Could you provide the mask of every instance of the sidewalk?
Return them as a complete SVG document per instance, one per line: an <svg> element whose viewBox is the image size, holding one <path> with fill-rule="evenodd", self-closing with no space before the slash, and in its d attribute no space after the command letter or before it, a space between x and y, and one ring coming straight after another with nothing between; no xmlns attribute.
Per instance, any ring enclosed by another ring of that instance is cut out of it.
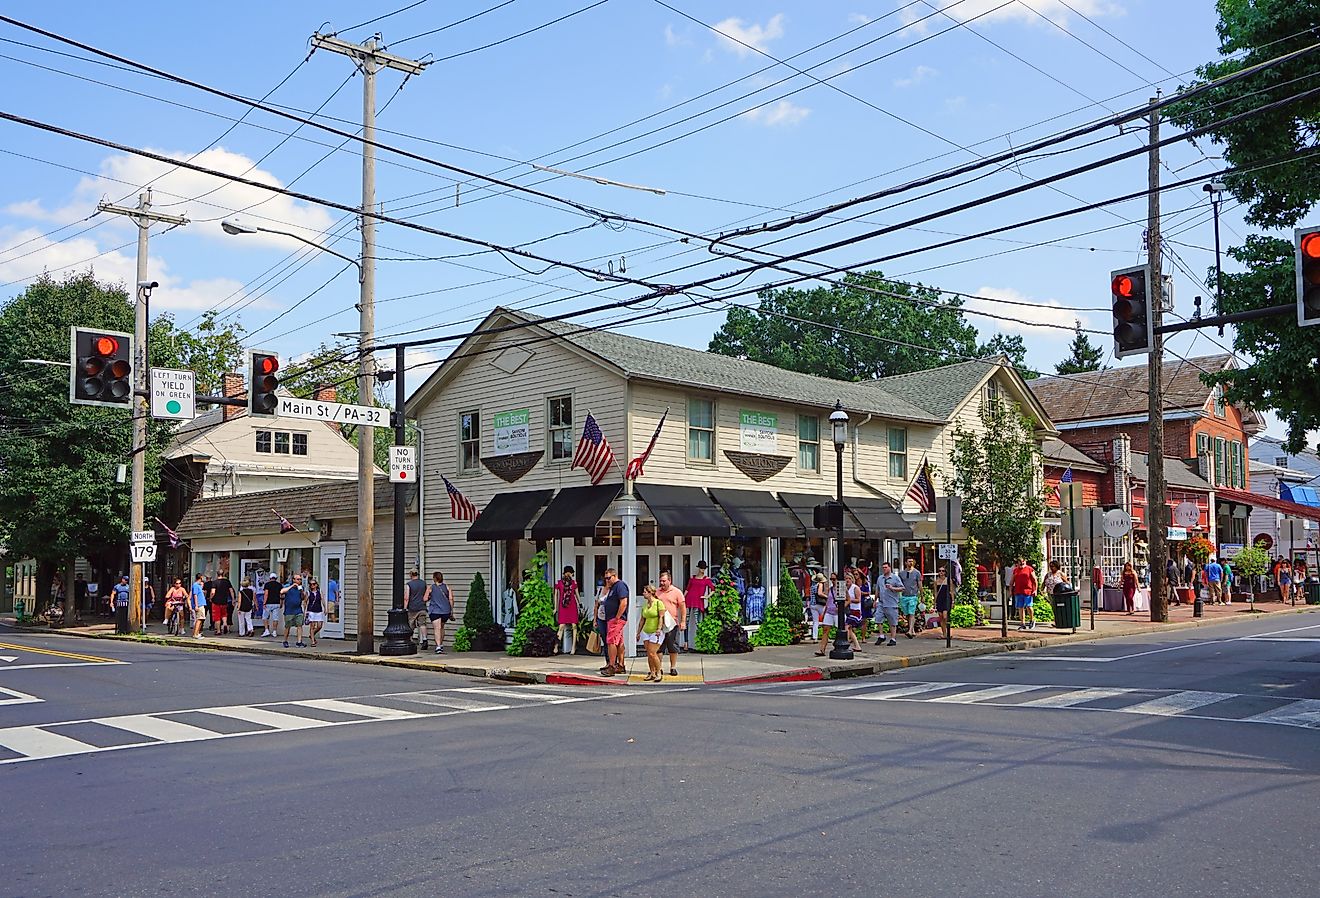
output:
<svg viewBox="0 0 1320 898"><path fill-rule="evenodd" d="M868 641L850 662L815 656L815 644L760 648L743 655L702 655L686 653L679 655L678 676L665 675L663 685L687 686L828 679L859 676L980 655L1125 636L1158 633L1248 619L1266 614L1307 613L1320 610L1320 606L1257 604L1257 615L1250 614L1249 605L1237 602L1230 606L1206 606L1204 618L1193 619L1191 606L1171 606L1169 623L1151 623L1146 612L1131 617L1117 612L1097 612L1094 630L1089 629L1089 614L1083 613L1083 626L1076 634L1039 625L1032 631L1018 631L1011 621L1006 640L997 625L955 630L951 646L946 648L942 632L925 631L911 639L900 637L896 647L879 647ZM283 649L282 640L259 637L207 636L200 640L166 636L163 624L153 623L147 630L152 642L191 648L308 657L323 660L392 666L527 683L656 686L643 680L647 670L645 654L627 660L628 674L607 678L598 674L603 662L599 656L574 655L545 658L516 658L497 653L433 653L432 649L409 656L358 655L352 640L322 640L317 647ZM74 627L56 629L32 628L30 632L128 640L138 637L114 635L112 622L100 618Z"/></svg>

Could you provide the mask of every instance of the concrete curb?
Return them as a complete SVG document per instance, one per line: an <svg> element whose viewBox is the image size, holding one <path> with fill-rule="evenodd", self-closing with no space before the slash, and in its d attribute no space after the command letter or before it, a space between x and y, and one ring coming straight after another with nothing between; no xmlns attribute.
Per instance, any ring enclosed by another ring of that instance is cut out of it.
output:
<svg viewBox="0 0 1320 898"><path fill-rule="evenodd" d="M707 686L719 686L742 685L787 682L801 682L818 681L826 678L826 673L823 669L811 667L764 674L749 675L703 682Z"/></svg>

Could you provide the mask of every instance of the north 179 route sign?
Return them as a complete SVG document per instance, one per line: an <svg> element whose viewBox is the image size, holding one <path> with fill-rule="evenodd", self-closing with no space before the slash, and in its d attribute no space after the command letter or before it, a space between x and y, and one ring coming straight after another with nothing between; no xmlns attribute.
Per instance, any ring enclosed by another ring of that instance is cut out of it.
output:
<svg viewBox="0 0 1320 898"><path fill-rule="evenodd" d="M385 408L354 405L316 400L309 400L286 396L280 396L276 416L323 421L331 423L379 427L389 426L389 409Z"/></svg>

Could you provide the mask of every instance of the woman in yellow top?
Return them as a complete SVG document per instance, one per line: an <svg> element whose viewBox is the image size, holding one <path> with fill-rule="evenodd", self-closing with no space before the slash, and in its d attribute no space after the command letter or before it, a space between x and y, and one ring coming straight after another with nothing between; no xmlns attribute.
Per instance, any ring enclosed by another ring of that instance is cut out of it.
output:
<svg viewBox="0 0 1320 898"><path fill-rule="evenodd" d="M647 584L644 588L644 601L641 612L640 637L646 648L649 674L645 677L645 681L658 682L662 680L660 647L663 638L665 605L658 595L656 587L652 584Z"/></svg>

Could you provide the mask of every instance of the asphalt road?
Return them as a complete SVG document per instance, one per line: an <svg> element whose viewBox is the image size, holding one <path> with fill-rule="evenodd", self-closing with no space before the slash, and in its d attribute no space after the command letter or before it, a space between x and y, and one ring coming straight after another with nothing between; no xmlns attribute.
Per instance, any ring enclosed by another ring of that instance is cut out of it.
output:
<svg viewBox="0 0 1320 898"><path fill-rule="evenodd" d="M859 680L721 689L520 687L396 669L1 632L0 669L0 895L577 896L977 895L982 896L1304 896L1318 893L1315 858L1320 847L1320 614L1273 615L1243 623L947 663Z"/></svg>

